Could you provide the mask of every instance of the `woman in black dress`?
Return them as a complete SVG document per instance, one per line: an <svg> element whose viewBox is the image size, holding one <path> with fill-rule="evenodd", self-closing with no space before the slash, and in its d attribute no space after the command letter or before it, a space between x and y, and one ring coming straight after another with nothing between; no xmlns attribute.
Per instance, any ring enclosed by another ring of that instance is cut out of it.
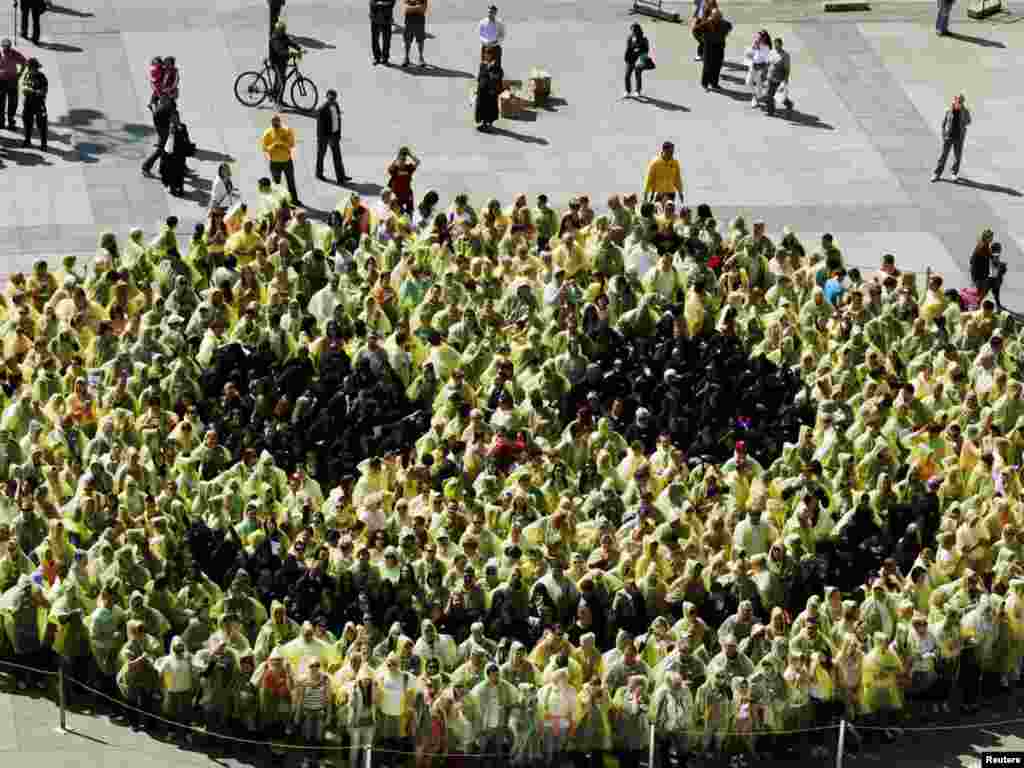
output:
<svg viewBox="0 0 1024 768"><path fill-rule="evenodd" d="M697 22L694 26L694 32L701 34L704 48L701 84L706 91L718 90L721 70L724 62L726 39L732 28L731 23L724 19L719 8L713 7L706 19Z"/></svg>
<svg viewBox="0 0 1024 768"><path fill-rule="evenodd" d="M485 131L490 129L499 116L499 96L502 90L503 78L503 71L491 52L480 66L475 108L475 120L478 130Z"/></svg>
<svg viewBox="0 0 1024 768"><path fill-rule="evenodd" d="M184 182L186 170L186 160L194 152L187 128L175 117L172 127L171 135L172 139L171 151L162 156L160 166L160 174L162 182L174 196L182 196L184 192Z"/></svg>

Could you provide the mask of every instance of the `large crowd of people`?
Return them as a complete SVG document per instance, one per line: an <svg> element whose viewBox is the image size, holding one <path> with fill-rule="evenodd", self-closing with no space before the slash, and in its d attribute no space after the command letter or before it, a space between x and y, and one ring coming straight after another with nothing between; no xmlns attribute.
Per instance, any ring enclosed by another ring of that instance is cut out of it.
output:
<svg viewBox="0 0 1024 768"><path fill-rule="evenodd" d="M238 203L225 165L206 224L180 236L173 217L154 235L103 233L90 265L70 257L11 276L2 295L4 407L0 424L0 663L23 691L59 663L72 706L119 701L132 724L159 730L161 722L283 744L341 743L354 768L370 744L379 763L415 762L417 768L484 755L502 764L637 765L654 730L660 764L692 757L830 749L839 717L891 740L906 722L958 707L971 711L1019 681L1024 645L1020 464L1024 441L1020 331L986 296L971 309L933 273L923 287L887 253L875 273L853 268L834 237L805 242L787 228L773 240L762 221L717 221L709 207L677 207L670 196L613 195L600 215L582 195L557 212L544 195L508 201L384 194L372 207L352 193L323 225L312 221L268 178Z"/></svg>

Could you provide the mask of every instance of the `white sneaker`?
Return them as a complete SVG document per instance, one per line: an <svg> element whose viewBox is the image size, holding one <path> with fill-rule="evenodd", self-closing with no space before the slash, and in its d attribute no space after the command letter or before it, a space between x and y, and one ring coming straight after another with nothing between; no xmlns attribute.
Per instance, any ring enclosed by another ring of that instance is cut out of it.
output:
<svg viewBox="0 0 1024 768"><path fill-rule="evenodd" d="M628 99L632 98L632 93L628 91L626 92L625 92L621 98L624 99Z"/></svg>
<svg viewBox="0 0 1024 768"><path fill-rule="evenodd" d="M752 97L751 102L751 108L756 108L758 105L758 101L756 97Z"/></svg>
<svg viewBox="0 0 1024 768"><path fill-rule="evenodd" d="M701 55L695 55L693 60L696 62L699 62L703 60Z"/></svg>
<svg viewBox="0 0 1024 768"><path fill-rule="evenodd" d="M958 182L959 180L959 175L955 173L953 174L952 175L952 181L954 182Z"/></svg>
<svg viewBox="0 0 1024 768"><path fill-rule="evenodd" d="M934 174L931 178L931 182L936 182L940 179L940 175L938 174Z"/></svg>

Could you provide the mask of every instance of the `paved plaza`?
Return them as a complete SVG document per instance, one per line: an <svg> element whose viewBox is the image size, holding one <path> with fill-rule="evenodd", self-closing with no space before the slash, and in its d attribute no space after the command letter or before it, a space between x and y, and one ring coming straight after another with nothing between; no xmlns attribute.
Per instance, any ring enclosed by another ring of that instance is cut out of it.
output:
<svg viewBox="0 0 1024 768"><path fill-rule="evenodd" d="M740 212L768 220L770 232L789 224L810 241L831 230L852 264L874 267L882 250L892 250L905 268L938 270L960 286L977 232L990 225L1003 242L1011 264L1004 296L1008 306L1024 309L1024 268L1021 261L1024 155L1017 151L1022 122L1019 77L1024 28L1012 14L971 23L961 2L953 13L956 37L939 39L932 30L933 2L878 3L869 14L822 16L819 4L789 0L726 4L736 28L730 40L723 95L702 92L686 27L642 18L659 68L646 79L647 102L621 101L622 49L630 21L627 4L525 0L501 10L509 30L504 60L507 78L522 79L536 66L553 74L556 100L552 107L499 123L499 134L475 133L469 100L479 51L474 30L485 4L467 0L435 4L428 19L427 71L371 67L365 3L352 0L331 3L291 0L284 11L290 30L310 49L301 66L324 91L333 86L342 94L345 167L363 196L376 196L397 146L408 143L424 161L415 181L418 192L435 187L444 200L465 189L479 202L492 194L506 204L516 192L547 193L554 203L586 190L599 204L608 193L639 187L646 164L664 138L676 140L690 203L709 202L721 220ZM232 96L236 73L259 66L265 47L268 14L262 0L184 0L167 6L148 0L71 0L44 17L44 47L21 46L41 60L50 80L51 154L21 149L13 134L1 134L0 253L7 273L25 268L33 257L94 252L97 231L108 227L121 234L137 224L150 233L171 212L181 218L183 236L202 216L218 161L231 159L243 189L252 189L267 167L257 145L272 109L245 109ZM181 112L200 148L187 199L173 199L138 170L152 143L146 66L153 55L176 55L182 72ZM738 62L754 31L762 27L783 38L793 57L794 118L772 119L749 107ZM928 183L938 147L938 124L953 92L963 90L973 113L960 185ZM334 208L346 191L314 180L315 121L293 114L287 120L298 132L297 173L300 195L316 216ZM401 60L401 36L396 32L391 59Z"/></svg>

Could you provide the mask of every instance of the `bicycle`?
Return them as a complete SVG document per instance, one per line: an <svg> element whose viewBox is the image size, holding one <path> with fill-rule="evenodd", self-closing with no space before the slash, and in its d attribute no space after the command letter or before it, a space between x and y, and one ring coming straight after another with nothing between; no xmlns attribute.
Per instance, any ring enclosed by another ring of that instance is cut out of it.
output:
<svg viewBox="0 0 1024 768"><path fill-rule="evenodd" d="M237 76L234 85L235 98L246 107L259 107L268 97L274 99L277 93L276 88L277 74L270 64L269 59L263 59L263 71L246 71ZM318 91L312 80L302 75L298 68L298 62L302 56L302 51L290 54L289 63L281 90L281 99L283 104L285 92L289 97L291 107L301 112L311 113L316 109L318 102Z"/></svg>

